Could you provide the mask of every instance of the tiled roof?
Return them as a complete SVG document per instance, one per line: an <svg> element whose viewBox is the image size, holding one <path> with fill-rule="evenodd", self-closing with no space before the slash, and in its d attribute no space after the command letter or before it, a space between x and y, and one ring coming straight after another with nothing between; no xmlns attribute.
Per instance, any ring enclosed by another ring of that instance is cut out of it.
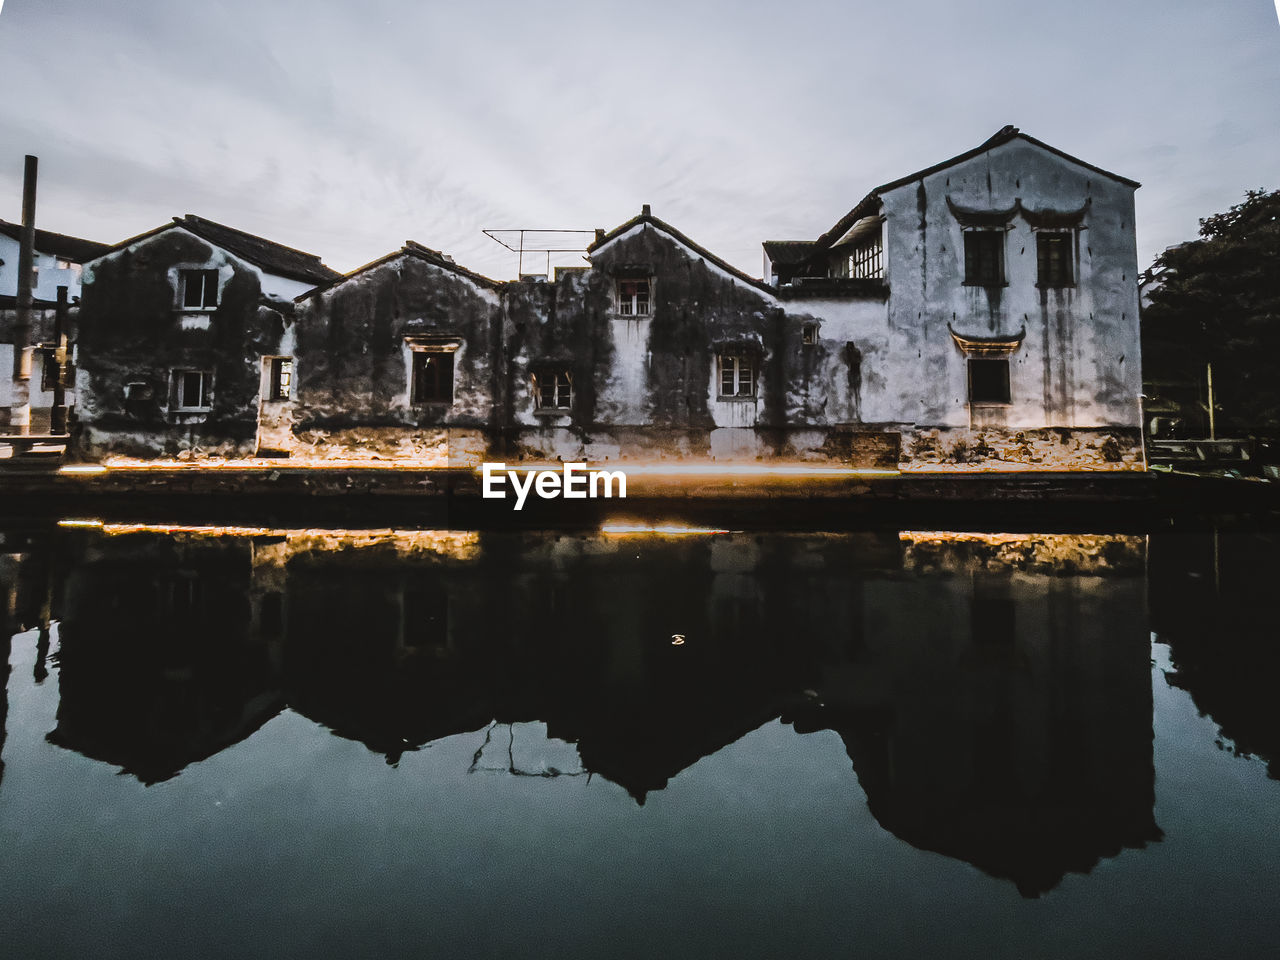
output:
<svg viewBox="0 0 1280 960"><path fill-rule="evenodd" d="M35 229L35 249L40 252L78 263L82 263L94 258L110 249L110 245L67 235ZM0 233L20 242L22 230L21 224L0 220Z"/></svg>

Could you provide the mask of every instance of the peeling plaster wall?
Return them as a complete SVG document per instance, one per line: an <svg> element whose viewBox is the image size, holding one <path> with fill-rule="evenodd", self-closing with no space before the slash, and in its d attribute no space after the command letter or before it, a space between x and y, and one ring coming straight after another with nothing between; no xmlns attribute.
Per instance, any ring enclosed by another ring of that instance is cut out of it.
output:
<svg viewBox="0 0 1280 960"><path fill-rule="evenodd" d="M975 425L1013 428L1138 426L1140 384L1137 275L1133 188L1020 140L1009 141L971 159L884 194L887 278L891 289L887 322L892 352L903 359L890 391L890 404L901 418L923 426L970 427L966 359L951 339L948 322L962 335L979 337L1014 336L1025 328L1025 338L1010 358L1011 403L1002 409L983 411ZM963 227L949 208L947 198L962 209L1005 211L1017 202L1034 211L1072 211L1086 206L1081 229L1076 230L1075 285L1061 289L1038 289L1036 235L1024 214L1014 213L1005 237L1005 287L964 286Z"/></svg>
<svg viewBox="0 0 1280 960"><path fill-rule="evenodd" d="M278 355L293 304L263 298L263 271L186 231L174 227L86 264L79 320L79 362L76 384L79 452L95 458L115 454L130 456L236 456L253 454L256 441L262 356ZM218 306L206 311L183 310L180 305L178 275L182 269L218 270ZM212 372L211 406L207 412L177 412L171 372L184 369Z"/></svg>

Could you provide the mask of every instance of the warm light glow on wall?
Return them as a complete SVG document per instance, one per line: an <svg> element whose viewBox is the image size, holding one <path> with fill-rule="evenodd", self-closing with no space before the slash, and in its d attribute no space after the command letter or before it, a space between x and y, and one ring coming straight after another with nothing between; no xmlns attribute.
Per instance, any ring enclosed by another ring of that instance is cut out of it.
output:
<svg viewBox="0 0 1280 960"><path fill-rule="evenodd" d="M672 523L650 524L619 522L608 522L601 526L601 533L608 535L650 535L673 536L727 534L733 532L726 529L721 529L689 526Z"/></svg>

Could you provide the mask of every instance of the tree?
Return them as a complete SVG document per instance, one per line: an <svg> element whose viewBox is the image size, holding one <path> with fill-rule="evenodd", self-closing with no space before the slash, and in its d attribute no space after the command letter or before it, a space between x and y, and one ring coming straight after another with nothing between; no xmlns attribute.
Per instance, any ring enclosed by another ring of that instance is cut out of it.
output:
<svg viewBox="0 0 1280 960"><path fill-rule="evenodd" d="M1200 221L1199 239L1165 250L1151 270L1161 281L1151 293L1142 321L1144 380L1203 382L1207 364L1212 364L1218 436L1280 438L1280 191L1248 191L1243 202Z"/></svg>

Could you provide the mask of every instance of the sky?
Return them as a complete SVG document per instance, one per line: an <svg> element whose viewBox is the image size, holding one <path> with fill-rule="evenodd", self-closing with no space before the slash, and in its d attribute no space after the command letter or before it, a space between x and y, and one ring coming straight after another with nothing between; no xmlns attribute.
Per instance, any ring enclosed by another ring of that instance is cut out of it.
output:
<svg viewBox="0 0 1280 960"><path fill-rule="evenodd" d="M340 0L0 0L0 62L6 66L0 118L0 219L20 220L23 154L40 157L38 227L113 243L191 212L318 254L344 272L416 240L498 280L516 276L516 257L482 234L482 228L613 228L651 204L654 214L754 277L762 273L761 241L818 237L872 188L967 150L1009 124L1084 160L1143 183L1137 194L1139 264L1146 265L1164 248L1195 236L1198 220L1240 201L1247 189L1280 189L1280 9L1275 0L1077 0L1045 4L1018 0L863 0L576 2Z"/></svg>

